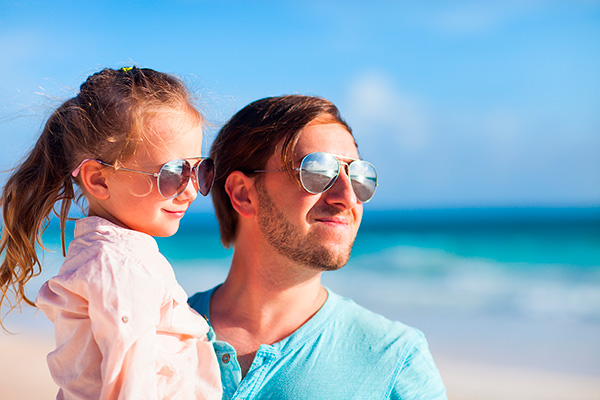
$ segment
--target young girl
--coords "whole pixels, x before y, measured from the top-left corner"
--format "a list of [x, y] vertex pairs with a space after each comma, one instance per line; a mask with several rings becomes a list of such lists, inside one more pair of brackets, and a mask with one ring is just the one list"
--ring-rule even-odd
[[203, 117], [191, 104], [191, 96], [180, 80], [164, 73], [134, 67], [116, 70], [105, 69], [91, 76], [81, 85], [79, 94], [61, 105], [48, 120], [39, 140], [25, 161], [8, 180], [2, 194], [4, 228], [0, 244], [0, 250], [5, 256], [0, 269], [1, 301], [12, 291], [17, 301], [31, 302], [25, 296], [24, 286], [31, 277], [39, 274], [41, 267], [35, 248], [54, 208], [58, 203], [64, 254], [64, 229], [71, 202], [77, 200], [74, 184], [79, 187], [89, 206], [88, 216], [76, 222], [74, 238], [58, 275], [44, 284], [35, 303], [54, 322], [57, 348], [47, 358], [52, 377], [60, 388], [58, 399], [221, 399], [221, 387], [218, 364], [211, 344], [207, 338], [208, 326], [205, 320], [188, 307], [186, 293], [177, 283], [171, 266], [159, 252], [154, 236], [171, 236], [178, 230], [180, 219], [199, 192], [206, 197], [212, 185], [214, 169], [212, 160], [201, 157]]

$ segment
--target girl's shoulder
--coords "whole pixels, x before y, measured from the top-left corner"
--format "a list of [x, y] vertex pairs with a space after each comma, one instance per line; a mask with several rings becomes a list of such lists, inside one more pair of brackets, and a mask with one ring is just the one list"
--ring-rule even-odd
[[169, 263], [159, 251], [155, 239], [143, 233], [120, 227], [108, 221], [98, 217], [88, 217], [76, 222], [75, 236], [69, 245], [67, 256], [60, 271], [61, 275], [71, 275], [80, 279], [102, 282], [108, 279], [121, 282], [138, 280], [157, 279], [167, 280], [171, 277], [172, 269]]
[[153, 237], [145, 233], [117, 225], [103, 218], [102, 217], [88, 217], [78, 220], [75, 225], [75, 238], [81, 238], [87, 241], [98, 241], [102, 244], [118, 247], [124, 247], [136, 249], [138, 247], [145, 247], [147, 251], [158, 252], [158, 245]]
[[123, 228], [97, 221], [93, 223], [77, 221], [75, 237], [70, 244], [65, 260], [58, 275], [50, 279], [49, 283], [52, 290], [81, 297], [91, 304], [133, 304], [132, 296], [139, 300], [143, 298], [148, 306], [159, 307], [161, 302], [170, 295], [176, 278], [169, 263], [160, 253], [153, 238], [146, 235], [150, 242], [142, 236], [136, 235]]
[[96, 252], [105, 252], [127, 258], [154, 258], [156, 254], [160, 254], [156, 240], [150, 235], [137, 231], [119, 226], [105, 219], [98, 217], [87, 217], [77, 221], [75, 227], [75, 237], [69, 247], [79, 252], [84, 250], [88, 247]]

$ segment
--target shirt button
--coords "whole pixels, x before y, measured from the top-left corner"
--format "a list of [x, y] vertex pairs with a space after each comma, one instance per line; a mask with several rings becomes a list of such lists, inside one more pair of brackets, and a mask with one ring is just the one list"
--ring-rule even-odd
[[123, 316], [122, 318], [122, 322], [124, 323], [128, 323], [129, 320], [127, 316]]
[[222, 358], [223, 363], [227, 364], [228, 363], [230, 359], [230, 355], [226, 353], [226, 354], [223, 355]]

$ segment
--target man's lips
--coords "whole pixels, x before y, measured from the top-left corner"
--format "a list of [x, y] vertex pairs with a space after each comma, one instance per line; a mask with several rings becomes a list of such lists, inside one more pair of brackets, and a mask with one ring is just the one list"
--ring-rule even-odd
[[350, 219], [345, 217], [322, 217], [320, 218], [316, 218], [314, 219], [318, 222], [323, 223], [334, 226], [346, 226], [350, 224]]

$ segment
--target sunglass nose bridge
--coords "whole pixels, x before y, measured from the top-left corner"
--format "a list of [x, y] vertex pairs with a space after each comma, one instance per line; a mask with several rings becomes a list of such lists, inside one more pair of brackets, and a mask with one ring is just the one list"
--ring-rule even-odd
[[344, 171], [349, 178], [350, 176], [349, 169], [350, 165], [351, 164], [343, 161], [338, 160], [338, 161], [340, 164], [340, 170], [344, 170]]
[[190, 177], [195, 190], [197, 191], [195, 192], [199, 192], [199, 181], [198, 177], [199, 171], [199, 163], [191, 168], [192, 174], [191, 172], [191, 177]]

